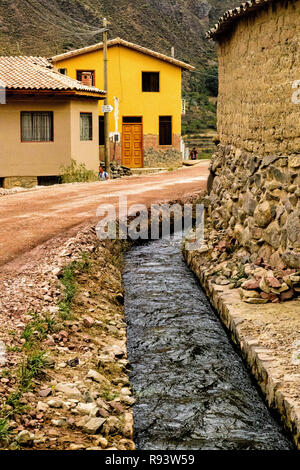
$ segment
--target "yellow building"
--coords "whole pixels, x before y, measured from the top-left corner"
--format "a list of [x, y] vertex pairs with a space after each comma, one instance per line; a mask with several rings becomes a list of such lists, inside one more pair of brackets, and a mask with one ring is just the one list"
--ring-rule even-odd
[[[181, 138], [181, 115], [182, 111], [181, 88], [182, 70], [193, 71], [194, 67], [176, 59], [117, 38], [108, 42], [108, 102], [114, 108], [110, 116], [110, 127], [111, 157], [128, 167], [134, 168], [145, 167], [168, 167], [181, 164], [182, 157], [180, 152]], [[103, 42], [94, 45], [55, 56], [51, 59], [55, 66], [60, 72], [89, 85], [93, 85], [100, 89], [104, 88], [103, 53]], [[100, 159], [104, 156], [104, 120], [100, 102], [99, 109], [99, 131]]]
[[63, 167], [69, 166], [72, 160], [86, 165], [87, 169], [98, 172], [99, 163], [98, 130], [98, 101], [104, 99], [105, 92], [63, 76], [53, 69], [52, 65], [45, 59], [40, 57], [0, 57], [0, 182], [3, 187], [23, 186], [30, 187], [38, 184], [47, 184], [57, 181]]

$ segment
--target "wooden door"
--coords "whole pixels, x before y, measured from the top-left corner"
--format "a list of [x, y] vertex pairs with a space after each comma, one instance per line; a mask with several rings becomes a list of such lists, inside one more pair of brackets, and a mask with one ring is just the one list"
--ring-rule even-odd
[[143, 153], [142, 130], [142, 123], [123, 123], [122, 142], [122, 164], [127, 167], [132, 168], [141, 168], [143, 165]]

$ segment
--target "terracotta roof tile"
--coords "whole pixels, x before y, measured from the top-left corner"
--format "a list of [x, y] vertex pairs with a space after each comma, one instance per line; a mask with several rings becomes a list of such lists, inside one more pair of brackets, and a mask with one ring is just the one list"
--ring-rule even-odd
[[[178, 60], [173, 57], [168, 56], [154, 51], [144, 47], [124, 40], [119, 37], [108, 41], [108, 47], [120, 45], [137, 51], [144, 54], [149, 55], [163, 61], [168, 62], [172, 64], [185, 70], [189, 70], [191, 71], [195, 70], [195, 67], [182, 61]], [[80, 55], [87, 53], [92, 52], [103, 49], [103, 42], [96, 44], [79, 49], [70, 51], [59, 55], [53, 56], [51, 59], [53, 63], [63, 60]]]
[[32, 57], [18, 56], [0, 57], [0, 84], [10, 90], [47, 90], [64, 91], [87, 92], [99, 95], [105, 95], [105, 92], [94, 87], [84, 85], [80, 82], [72, 79], [54, 70], [53, 65], [46, 59], [42, 57]]
[[275, 2], [279, 0], [250, 0], [241, 4], [240, 6], [233, 9], [229, 10], [220, 18], [218, 22], [211, 30], [207, 32], [206, 37], [209, 39], [215, 39], [221, 34], [226, 31], [230, 29], [232, 24], [240, 18], [245, 16], [251, 12], [259, 9], [263, 7], [268, 4]]

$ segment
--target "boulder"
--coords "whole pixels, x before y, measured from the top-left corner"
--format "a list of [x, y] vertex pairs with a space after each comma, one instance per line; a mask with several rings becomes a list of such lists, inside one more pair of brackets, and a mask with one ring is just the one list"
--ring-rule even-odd
[[93, 325], [94, 327], [95, 321], [92, 317], [88, 316], [84, 316], [83, 319], [83, 323], [86, 328], [91, 328]]
[[71, 383], [60, 383], [56, 385], [55, 390], [56, 392], [60, 392], [61, 393], [67, 398], [74, 399], [78, 399], [78, 400], [82, 399], [82, 395], [81, 393], [75, 385]]
[[86, 378], [106, 386], [110, 386], [111, 385], [109, 380], [101, 374], [98, 372], [94, 370], [90, 370], [87, 375]]
[[88, 415], [94, 417], [96, 417], [99, 411], [98, 407], [95, 404], [91, 403], [79, 403], [76, 409], [77, 412], [82, 415]]
[[94, 417], [94, 418], [89, 419], [86, 423], [82, 425], [82, 430], [88, 434], [98, 434], [106, 421], [106, 420], [107, 419]]
[[265, 227], [271, 222], [273, 218], [270, 206], [270, 204], [266, 201], [257, 206], [254, 212], [254, 216], [255, 222], [259, 227]]
[[292, 268], [300, 269], [300, 252], [296, 252], [291, 250], [287, 250], [289, 251], [284, 252], [282, 256], [283, 262], [288, 266]]
[[34, 434], [33, 434], [26, 430], [22, 430], [17, 436], [16, 440], [20, 446], [31, 446], [33, 445], [34, 437], [35, 437]]

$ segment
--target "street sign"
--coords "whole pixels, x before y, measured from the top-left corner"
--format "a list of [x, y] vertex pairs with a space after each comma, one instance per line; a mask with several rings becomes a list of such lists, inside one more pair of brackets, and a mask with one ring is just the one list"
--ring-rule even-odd
[[103, 105], [101, 108], [102, 113], [111, 113], [113, 110], [113, 106], [109, 105]]

